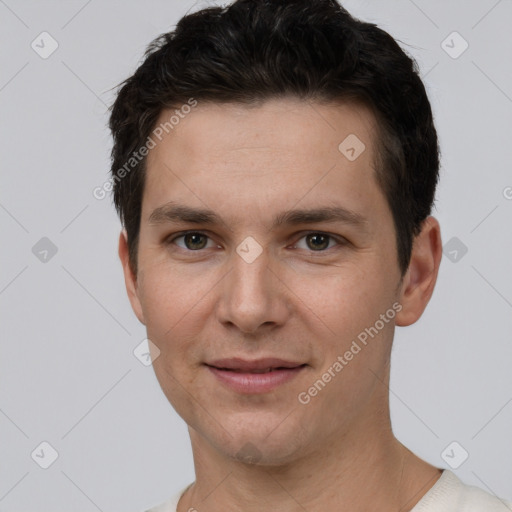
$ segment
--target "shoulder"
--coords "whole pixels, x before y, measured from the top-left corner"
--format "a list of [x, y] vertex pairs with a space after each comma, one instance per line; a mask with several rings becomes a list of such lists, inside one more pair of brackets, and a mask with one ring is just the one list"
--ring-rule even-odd
[[176, 493], [169, 499], [164, 502], [157, 505], [145, 511], [146, 512], [176, 512], [178, 503], [181, 497], [185, 492], [192, 484], [191, 483]]
[[441, 476], [434, 486], [433, 486], [410, 512], [503, 512], [512, 511], [512, 503], [495, 496], [477, 487], [464, 484], [454, 473], [448, 470], [444, 470]]

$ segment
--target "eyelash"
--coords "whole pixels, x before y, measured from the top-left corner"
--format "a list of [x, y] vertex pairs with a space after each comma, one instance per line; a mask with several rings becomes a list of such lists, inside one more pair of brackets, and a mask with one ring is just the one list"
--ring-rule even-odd
[[[328, 242], [335, 241], [337, 244], [337, 247], [347, 245], [348, 241], [341, 237], [335, 236], [331, 234], [320, 231], [308, 231], [303, 234], [294, 245], [297, 245], [297, 242], [310, 235], [321, 235], [326, 237], [330, 240]], [[170, 245], [174, 243], [177, 239], [185, 237], [188, 234], [194, 234], [204, 236], [211, 240], [211, 238], [206, 233], [199, 231], [185, 231], [180, 233], [173, 235], [165, 240], [165, 245]], [[309, 252], [314, 255], [320, 254], [324, 254], [331, 250], [335, 248], [336, 246], [332, 246], [322, 250], [317, 250], [317, 251], [309, 249]], [[184, 248], [177, 246], [181, 249], [187, 252], [192, 253], [200, 253], [207, 248], [202, 249], [194, 250]]]

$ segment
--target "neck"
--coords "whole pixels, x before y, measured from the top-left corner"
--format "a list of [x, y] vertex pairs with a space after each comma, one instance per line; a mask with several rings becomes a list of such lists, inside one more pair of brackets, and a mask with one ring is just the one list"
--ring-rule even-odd
[[377, 508], [383, 512], [409, 512], [441, 475], [441, 471], [418, 458], [396, 440], [392, 433], [388, 413], [379, 419], [373, 418], [365, 424], [350, 428], [350, 434], [336, 433], [329, 439], [321, 439], [321, 446], [317, 445], [285, 464], [271, 465], [247, 464], [227, 456], [214, 447], [195, 430], [189, 427], [194, 457], [196, 480], [181, 499], [178, 508], [179, 512], [196, 509], [202, 512], [241, 510], [248, 512], [275, 509], [281, 512], [292, 512], [308, 510], [350, 510], [356, 512]]

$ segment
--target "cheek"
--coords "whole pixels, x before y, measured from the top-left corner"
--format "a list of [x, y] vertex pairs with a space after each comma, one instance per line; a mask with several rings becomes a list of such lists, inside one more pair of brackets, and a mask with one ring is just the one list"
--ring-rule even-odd
[[[197, 334], [191, 328], [195, 324], [187, 322], [188, 318], [194, 311], [194, 307], [200, 300], [200, 289], [196, 295], [194, 287], [188, 286], [180, 279], [179, 275], [173, 274], [167, 270], [154, 266], [150, 269], [146, 269], [143, 281], [140, 286], [140, 293], [141, 303], [146, 325], [148, 338], [157, 346], [160, 351], [159, 357], [154, 361], [154, 367], [159, 379], [164, 378], [163, 371], [175, 374], [186, 361], [189, 350], [190, 342]], [[165, 377], [171, 385], [173, 380], [169, 377]]]
[[311, 331], [319, 333], [325, 331], [326, 339], [333, 340], [343, 344], [358, 334], [362, 329], [373, 324], [386, 309], [391, 306], [391, 296], [389, 292], [389, 285], [383, 278], [382, 273], [368, 265], [362, 265], [350, 264], [341, 266], [332, 271], [317, 272], [313, 275], [306, 275], [296, 272], [292, 275], [288, 275], [289, 286], [296, 296], [295, 301], [304, 318], [309, 318]]
[[179, 266], [172, 265], [164, 258], [160, 257], [144, 267], [142, 280], [140, 284], [140, 295], [142, 307], [144, 312], [148, 327], [161, 334], [174, 330], [183, 323], [183, 320], [201, 306], [201, 298], [205, 296], [215, 283], [213, 276], [196, 268], [193, 273], [180, 271]]
[[[393, 333], [393, 297], [390, 293], [390, 285], [384, 274], [375, 266], [368, 265], [360, 266], [353, 265], [336, 269], [336, 271], [324, 276], [316, 275], [314, 279], [297, 279], [292, 288], [301, 299], [301, 324], [307, 326], [314, 349], [316, 369], [309, 384], [313, 386], [318, 379], [331, 379], [325, 389], [318, 394], [323, 396], [315, 401], [316, 406], [329, 408], [333, 400], [342, 402], [347, 406], [343, 414], [358, 407], [368, 399], [376, 382], [375, 377], [370, 369], [380, 376], [385, 369], [389, 356]], [[379, 315], [391, 312], [383, 323]]]
[[153, 363], [155, 374], [165, 395], [177, 410], [183, 413], [188, 410], [190, 397], [185, 390], [194, 387], [195, 372], [189, 371], [198, 358], [198, 343], [203, 326], [197, 320], [197, 315], [201, 313], [201, 299], [211, 287], [202, 280], [192, 281], [164, 263], [145, 269], [141, 290], [141, 301], [146, 321], [147, 336], [161, 351]]
[[[303, 299], [301, 325], [309, 322], [308, 329], [316, 358], [315, 370], [302, 389], [312, 400], [305, 412], [313, 417], [324, 418], [326, 413], [338, 416], [339, 421], [350, 421], [350, 417], [367, 404], [379, 383], [374, 374], [383, 379], [389, 357], [393, 333], [393, 320], [395, 313], [388, 283], [381, 274], [372, 272], [368, 267], [358, 269], [354, 266], [322, 277], [318, 276], [314, 279], [297, 279], [293, 289]], [[332, 409], [332, 403], [344, 404], [336, 413]], [[385, 323], [380, 317], [388, 312]]]

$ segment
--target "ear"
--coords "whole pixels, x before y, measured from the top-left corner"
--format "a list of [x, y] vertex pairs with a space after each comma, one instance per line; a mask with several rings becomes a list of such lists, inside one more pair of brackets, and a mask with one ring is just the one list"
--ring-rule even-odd
[[145, 325], [145, 321], [141, 303], [139, 297], [139, 293], [137, 280], [137, 276], [135, 276], [130, 265], [129, 260], [128, 239], [126, 230], [124, 229], [120, 232], [118, 252], [122, 265], [124, 274], [126, 290], [133, 310], [140, 322]]
[[405, 326], [413, 324], [420, 318], [432, 295], [436, 281], [442, 256], [442, 245], [439, 222], [433, 217], [429, 215], [423, 223], [421, 231], [414, 239], [410, 263], [402, 282], [399, 301], [403, 308], [396, 316], [396, 325]]

